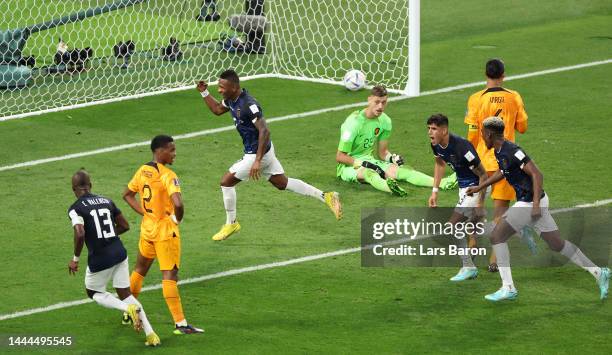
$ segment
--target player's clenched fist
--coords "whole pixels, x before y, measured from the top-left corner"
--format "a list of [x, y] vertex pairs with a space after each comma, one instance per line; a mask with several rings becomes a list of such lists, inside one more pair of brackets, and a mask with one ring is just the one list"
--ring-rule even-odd
[[199, 81], [196, 86], [196, 88], [199, 92], [203, 92], [207, 90], [209, 84], [204, 81]]

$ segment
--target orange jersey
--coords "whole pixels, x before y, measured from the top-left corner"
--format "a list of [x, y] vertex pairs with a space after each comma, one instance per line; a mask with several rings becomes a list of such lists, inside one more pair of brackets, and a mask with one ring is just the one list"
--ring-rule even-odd
[[175, 236], [179, 236], [178, 226], [172, 221], [170, 217], [174, 212], [174, 207], [170, 195], [181, 192], [179, 180], [177, 176], [172, 170], [161, 164], [153, 162], [150, 162], [140, 167], [131, 180], [128, 185], [128, 189], [139, 194], [141, 204], [144, 214], [141, 225], [141, 237], [149, 241], [162, 241]]
[[499, 169], [494, 154], [493, 149], [487, 149], [484, 141], [481, 135], [482, 124], [485, 119], [492, 116], [496, 116], [502, 118], [505, 124], [504, 137], [508, 140], [514, 142], [515, 138], [515, 130], [518, 125], [522, 125], [526, 127], [527, 116], [522, 99], [518, 92], [499, 87], [494, 87], [481, 90], [471, 95], [468, 101], [468, 107], [464, 122], [469, 125], [476, 126], [478, 131], [478, 142], [476, 150], [482, 162], [484, 168], [488, 171], [495, 171]]

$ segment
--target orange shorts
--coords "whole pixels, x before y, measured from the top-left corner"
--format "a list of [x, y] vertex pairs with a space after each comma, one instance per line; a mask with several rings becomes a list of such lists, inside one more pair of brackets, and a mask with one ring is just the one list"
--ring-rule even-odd
[[[515, 200], [515, 192], [512, 186], [508, 183], [506, 179], [502, 179], [502, 180], [492, 185], [491, 198], [495, 200], [504, 200], [508, 201]], [[491, 172], [487, 172], [488, 176], [492, 175], [496, 172]]]
[[177, 237], [170, 238], [163, 241], [155, 242], [146, 240], [141, 237], [139, 241], [139, 250], [142, 256], [151, 259], [157, 258], [159, 263], [160, 270], [171, 270], [175, 268], [180, 268], [180, 236], [175, 236]]

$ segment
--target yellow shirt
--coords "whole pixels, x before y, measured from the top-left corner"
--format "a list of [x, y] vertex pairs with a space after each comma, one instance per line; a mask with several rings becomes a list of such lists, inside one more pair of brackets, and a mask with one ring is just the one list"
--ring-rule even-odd
[[141, 225], [141, 237], [149, 241], [162, 241], [170, 238], [174, 236], [179, 237], [179, 230], [177, 225], [172, 221], [170, 217], [174, 212], [174, 207], [170, 195], [181, 192], [179, 179], [176, 174], [172, 170], [161, 164], [153, 162], [149, 162], [138, 169], [131, 180], [128, 185], [128, 189], [139, 194], [141, 204], [144, 214]]
[[469, 125], [477, 126], [478, 132], [478, 142], [476, 150], [486, 171], [497, 171], [499, 168], [492, 149], [487, 149], [484, 141], [481, 135], [482, 124], [485, 119], [492, 116], [496, 116], [503, 119], [505, 125], [504, 138], [513, 142], [515, 139], [515, 129], [517, 125], [527, 121], [527, 116], [522, 99], [518, 92], [500, 87], [494, 87], [481, 90], [471, 95], [468, 101], [468, 107], [464, 122]]

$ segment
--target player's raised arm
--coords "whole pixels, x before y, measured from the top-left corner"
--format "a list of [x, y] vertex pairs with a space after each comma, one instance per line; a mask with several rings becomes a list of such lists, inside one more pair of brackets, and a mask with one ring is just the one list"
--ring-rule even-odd
[[123, 198], [133, 210], [142, 216], [144, 215], [144, 212], [138, 201], [136, 199], [136, 192], [133, 191], [128, 188], [126, 188], [122, 196]]
[[210, 111], [216, 115], [220, 115], [225, 113], [229, 111], [229, 108], [225, 107], [222, 103], [217, 101], [213, 96], [211, 96], [208, 90], [208, 84], [204, 81], [199, 81], [196, 86], [196, 89], [199, 91]]

